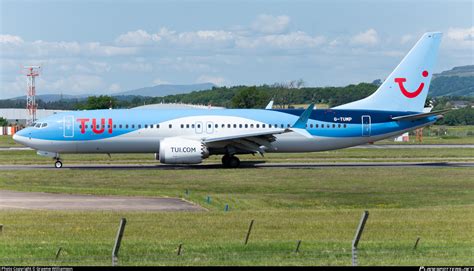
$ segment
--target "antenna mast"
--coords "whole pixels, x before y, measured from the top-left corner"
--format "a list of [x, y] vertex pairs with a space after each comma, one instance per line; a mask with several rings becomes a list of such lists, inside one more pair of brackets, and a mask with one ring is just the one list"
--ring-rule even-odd
[[36, 114], [37, 106], [35, 97], [36, 95], [35, 79], [38, 75], [39, 77], [39, 72], [41, 68], [40, 66], [25, 66], [24, 69], [26, 70], [27, 82], [26, 108], [28, 114], [27, 125], [30, 125], [36, 121]]

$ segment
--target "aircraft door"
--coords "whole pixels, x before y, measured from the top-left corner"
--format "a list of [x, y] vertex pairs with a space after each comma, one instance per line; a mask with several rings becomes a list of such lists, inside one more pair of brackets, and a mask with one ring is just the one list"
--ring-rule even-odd
[[74, 116], [70, 116], [72, 115], [68, 116], [65, 116], [63, 120], [63, 135], [65, 138], [68, 137], [74, 137]]
[[370, 136], [371, 134], [371, 117], [367, 115], [363, 115], [365, 116], [362, 116], [362, 136]]

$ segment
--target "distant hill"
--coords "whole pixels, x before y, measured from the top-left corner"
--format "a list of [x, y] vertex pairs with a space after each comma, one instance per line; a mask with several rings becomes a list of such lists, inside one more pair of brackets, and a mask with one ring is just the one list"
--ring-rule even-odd
[[193, 91], [206, 90], [212, 89], [215, 85], [211, 83], [200, 83], [202, 84], [179, 85], [166, 84], [162, 84], [151, 87], [146, 87], [133, 90], [126, 91], [118, 93], [114, 93], [113, 96], [140, 96], [157, 97], [161, 97], [169, 95], [182, 94], [189, 93]]
[[474, 97], [474, 65], [469, 65], [465, 66], [455, 67], [452, 70], [444, 71], [438, 74], [434, 74], [430, 87], [429, 95], [433, 97], [444, 96], [467, 96]]
[[[41, 100], [44, 102], [55, 102], [61, 100], [69, 100], [76, 99], [80, 100], [85, 99], [91, 95], [86, 94], [82, 95], [70, 95], [52, 94], [43, 94], [39, 95], [36, 95], [36, 100]], [[13, 98], [10, 99], [12, 100], [26, 100], [26, 94], [25, 96], [21, 96]]]

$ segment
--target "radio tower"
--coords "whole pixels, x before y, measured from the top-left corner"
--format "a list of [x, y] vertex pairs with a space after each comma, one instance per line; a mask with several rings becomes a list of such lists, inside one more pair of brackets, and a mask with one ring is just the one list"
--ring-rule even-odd
[[38, 75], [39, 77], [40, 66], [24, 66], [25, 71], [26, 69], [27, 83], [26, 107], [28, 114], [27, 125], [30, 125], [36, 121], [36, 112], [37, 106], [35, 98], [36, 94], [35, 83], [35, 79]]

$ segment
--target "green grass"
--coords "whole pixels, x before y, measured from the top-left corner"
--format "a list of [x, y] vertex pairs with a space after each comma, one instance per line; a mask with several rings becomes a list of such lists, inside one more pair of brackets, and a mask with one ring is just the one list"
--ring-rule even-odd
[[[409, 149], [362, 149], [352, 148], [339, 150], [311, 153], [293, 153], [289, 154], [269, 153], [263, 158], [259, 156], [245, 155], [239, 156], [242, 161], [292, 162], [308, 162], [317, 163], [346, 162], [392, 162], [396, 161], [413, 162], [467, 161], [474, 161], [474, 148], [463, 148]], [[111, 159], [105, 154], [65, 154], [61, 156], [65, 166], [73, 164], [158, 164], [153, 154], [113, 154]], [[35, 151], [0, 151], [0, 164], [15, 164], [19, 165], [28, 164], [53, 164], [50, 158], [38, 156]], [[221, 156], [212, 156], [204, 162], [207, 163], [220, 163]]]
[[[68, 264], [109, 265], [111, 250], [120, 217], [126, 217], [128, 222], [120, 254], [121, 265], [209, 265], [350, 265], [350, 243], [362, 211], [367, 208], [371, 214], [360, 245], [359, 258], [360, 265], [472, 265], [474, 248], [474, 170], [470, 168], [341, 168], [285, 169], [256, 168], [250, 169], [128, 170], [48, 170], [2, 171], [0, 175], [0, 189], [79, 194], [164, 196], [185, 197], [184, 190], [189, 189], [188, 199], [205, 207], [210, 211], [195, 213], [108, 212], [79, 212], [12, 210], [0, 212], [0, 223], [5, 226], [0, 238], [0, 265], [22, 264]], [[249, 245], [242, 245], [250, 219], [256, 219]], [[301, 254], [293, 253], [297, 240], [302, 240]], [[53, 259], [59, 246], [65, 250], [57, 262]], [[175, 256], [178, 243], [183, 243], [183, 256]], [[414, 251], [413, 245], [419, 235], [421, 239], [418, 250]], [[223, 212], [225, 203], [230, 205], [230, 212]], [[211, 204], [204, 203], [207, 196], [211, 196]]]
[[0, 147], [22, 147], [22, 145], [18, 144], [17, 143], [13, 141], [12, 136], [4, 135], [0, 135]]

